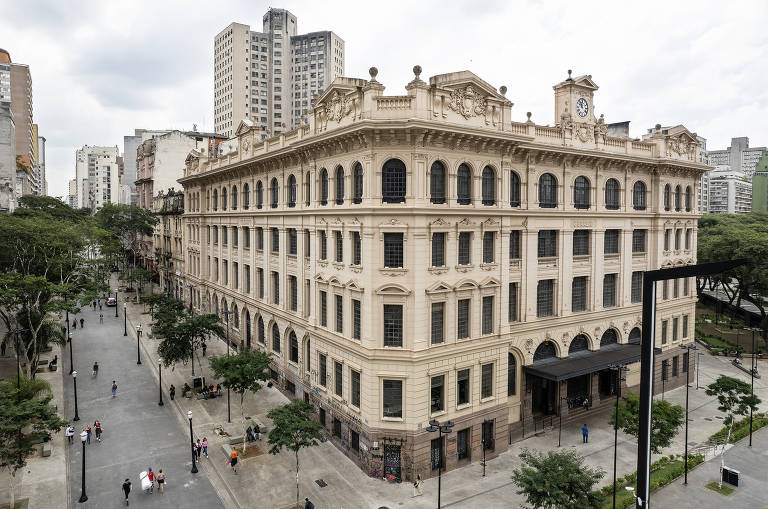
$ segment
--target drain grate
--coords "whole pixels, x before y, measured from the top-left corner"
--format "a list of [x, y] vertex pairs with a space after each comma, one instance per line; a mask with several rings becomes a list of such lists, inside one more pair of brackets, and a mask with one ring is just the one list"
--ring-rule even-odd
[[324, 480], [320, 479], [316, 480], [315, 481], [315, 482], [318, 486], [322, 488], [327, 486], [327, 484]]

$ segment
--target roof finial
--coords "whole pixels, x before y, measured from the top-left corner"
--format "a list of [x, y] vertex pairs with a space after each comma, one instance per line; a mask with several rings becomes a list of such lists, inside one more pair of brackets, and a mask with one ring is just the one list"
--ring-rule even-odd
[[371, 78], [371, 82], [376, 82], [376, 77], [378, 73], [378, 69], [375, 67], [370, 67], [369, 70], [369, 74]]
[[415, 80], [417, 81], [420, 79], [420, 75], [422, 71], [422, 69], [420, 65], [415, 65], [413, 68], [413, 72], [415, 76]]
[[499, 88], [499, 91], [502, 96], [504, 96], [505, 95], [507, 91], [507, 87], [503, 85]]
[[568, 76], [567, 81], [572, 81], [571, 74], [572, 74], [572, 70], [570, 69], [568, 69]]

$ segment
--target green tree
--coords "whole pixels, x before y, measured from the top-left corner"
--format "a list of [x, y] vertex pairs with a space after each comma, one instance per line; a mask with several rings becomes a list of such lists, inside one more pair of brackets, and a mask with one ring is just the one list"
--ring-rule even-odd
[[[651, 421], [651, 451], [656, 454], [660, 453], [662, 449], [668, 447], [684, 422], [684, 410], [681, 406], [672, 404], [664, 400], [654, 400], [652, 404]], [[625, 397], [625, 402], [619, 403], [619, 428], [626, 433], [638, 439], [639, 433], [639, 411], [640, 407], [638, 395], [628, 392]], [[610, 418], [611, 425], [615, 425], [615, 407]]]
[[528, 504], [535, 509], [554, 509], [567, 508], [598, 509], [602, 507], [602, 496], [592, 491], [593, 487], [606, 473], [600, 469], [592, 469], [584, 465], [583, 458], [574, 451], [568, 450], [550, 451], [546, 454], [525, 449], [519, 454], [523, 464], [519, 469], [512, 470], [512, 480], [520, 489], [516, 492], [525, 496]]
[[322, 426], [319, 422], [313, 419], [314, 407], [309, 403], [296, 399], [285, 405], [271, 409], [267, 415], [273, 422], [273, 428], [270, 432], [268, 442], [272, 446], [269, 452], [274, 455], [279, 454], [283, 447], [294, 452], [296, 463], [296, 504], [299, 508], [299, 451], [303, 448], [318, 445], [321, 434]]
[[[268, 370], [271, 359], [271, 355], [258, 349], [241, 349], [236, 355], [228, 355], [214, 356], [209, 359], [210, 365], [214, 376], [221, 381], [222, 385], [230, 389], [239, 395], [242, 427], [244, 438], [246, 434], [246, 424], [244, 404], [246, 394], [250, 392], [254, 393], [262, 388], [262, 383], [268, 380], [270, 376]], [[247, 440], [243, 440], [243, 451], [245, 454], [247, 447]]]
[[136, 267], [136, 256], [140, 248], [140, 241], [143, 236], [151, 236], [158, 221], [157, 217], [150, 211], [133, 205], [116, 205], [107, 203], [95, 215], [97, 223], [104, 229], [113, 233], [126, 253], [132, 254], [133, 266]]
[[[736, 416], [744, 416], [748, 415], [751, 409], [753, 412], [757, 410], [757, 405], [761, 402], [758, 397], [752, 394], [751, 386], [746, 382], [725, 375], [721, 375], [716, 381], [707, 386], [706, 393], [709, 396], [715, 396], [718, 401], [718, 410], [726, 414], [724, 421], [724, 425], [728, 427], [728, 433], [721, 452], [721, 471], [724, 465], [724, 455], [726, 447], [730, 440], [732, 430]], [[722, 488], [722, 478], [720, 478], [720, 485]]]
[[0, 468], [7, 469], [9, 474], [10, 500], [10, 507], [15, 507], [14, 477], [17, 472], [26, 465], [26, 459], [34, 450], [34, 443], [40, 435], [59, 431], [68, 422], [60, 419], [51, 403], [53, 397], [46, 382], [21, 378], [21, 390], [17, 389], [16, 381], [0, 383]]
[[[215, 314], [195, 315], [187, 313], [181, 303], [181, 309], [174, 315], [175, 319], [171, 316], [173, 312], [167, 309], [158, 315], [153, 331], [161, 335], [162, 339], [158, 347], [158, 353], [163, 359], [165, 366], [171, 366], [179, 362], [185, 364], [189, 361], [194, 362], [195, 353], [207, 335], [214, 334], [220, 337], [224, 336], [224, 330]], [[175, 299], [170, 302], [181, 302]], [[198, 364], [203, 367], [198, 358]], [[159, 330], [157, 324], [161, 325]]]

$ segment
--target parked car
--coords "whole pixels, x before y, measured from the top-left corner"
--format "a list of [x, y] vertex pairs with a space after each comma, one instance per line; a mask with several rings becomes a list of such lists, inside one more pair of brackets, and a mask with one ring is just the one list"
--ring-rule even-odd
[[114, 297], [110, 297], [107, 299], [106, 306], [111, 307], [116, 306], [117, 304], [117, 302], [115, 298]]

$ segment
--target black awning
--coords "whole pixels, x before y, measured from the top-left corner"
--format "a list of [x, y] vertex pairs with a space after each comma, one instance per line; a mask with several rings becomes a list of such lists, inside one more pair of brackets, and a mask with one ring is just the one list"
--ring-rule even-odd
[[528, 374], [554, 381], [560, 381], [603, 370], [614, 364], [628, 364], [639, 362], [641, 357], [641, 344], [615, 344], [607, 346], [595, 351], [584, 351], [573, 354], [566, 358], [555, 358], [538, 362], [534, 365], [524, 366], [524, 371]]

